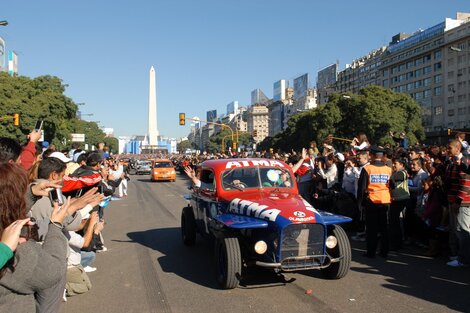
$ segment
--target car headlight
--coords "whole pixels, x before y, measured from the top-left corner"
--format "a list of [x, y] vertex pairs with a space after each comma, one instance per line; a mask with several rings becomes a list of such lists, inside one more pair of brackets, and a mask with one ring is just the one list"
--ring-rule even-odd
[[261, 241], [256, 242], [254, 246], [254, 249], [256, 253], [260, 254], [260, 255], [265, 253], [267, 250], [267, 245], [265, 241], [259, 240]]
[[325, 243], [327, 247], [327, 248], [332, 249], [335, 247], [336, 247], [337, 243], [337, 238], [334, 236], [328, 236]]
[[171, 170], [173, 171], [170, 171], [170, 174], [176, 174], [175, 170]]

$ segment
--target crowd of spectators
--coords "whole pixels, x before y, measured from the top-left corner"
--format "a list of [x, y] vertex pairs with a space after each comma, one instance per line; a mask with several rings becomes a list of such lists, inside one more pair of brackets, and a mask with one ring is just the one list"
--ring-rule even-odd
[[0, 251], [0, 312], [58, 312], [62, 301], [66, 301], [67, 297], [87, 292], [92, 287], [88, 274], [97, 270], [93, 265], [97, 253], [106, 251], [103, 237], [105, 209], [118, 188], [120, 197], [127, 197], [127, 175], [123, 164], [105, 152], [104, 145], [100, 143], [98, 151], [82, 151], [78, 145], [69, 150], [58, 151], [51, 145], [44, 147], [38, 143], [41, 133], [34, 131], [29, 134], [27, 144], [22, 146], [16, 140], [0, 137], [0, 232], [1, 236]]

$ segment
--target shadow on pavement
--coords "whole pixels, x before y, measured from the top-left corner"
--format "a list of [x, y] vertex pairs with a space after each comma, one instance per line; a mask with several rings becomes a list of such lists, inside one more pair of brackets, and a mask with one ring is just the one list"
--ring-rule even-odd
[[163, 228], [161, 229], [154, 229], [138, 232], [133, 232], [126, 234], [131, 240], [161, 253], [163, 256], [159, 257], [158, 261], [163, 271], [169, 273], [173, 273], [187, 280], [206, 287], [217, 289], [217, 286], [214, 267], [213, 250], [211, 243], [198, 238], [194, 247], [188, 247], [184, 245], [181, 240], [181, 232], [180, 228]]
[[[187, 280], [200, 285], [214, 289], [220, 289], [217, 284], [215, 270], [215, 262], [213, 244], [211, 241], [202, 239], [199, 235], [194, 247], [185, 246], [181, 241], [181, 232], [180, 228], [163, 228], [161, 229], [154, 229], [138, 232], [133, 232], [126, 234], [132, 241], [143, 245], [156, 251], [160, 252], [164, 256], [159, 257], [158, 261], [163, 271], [169, 273], [173, 273]], [[294, 280], [286, 280], [283, 274], [277, 274], [273, 271], [257, 268], [244, 268], [239, 287], [250, 289], [277, 286], [292, 282]]]

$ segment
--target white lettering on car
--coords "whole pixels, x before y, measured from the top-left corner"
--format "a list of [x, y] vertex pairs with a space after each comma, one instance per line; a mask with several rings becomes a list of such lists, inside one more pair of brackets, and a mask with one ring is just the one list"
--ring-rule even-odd
[[279, 167], [284, 168], [285, 166], [281, 162], [274, 160], [251, 160], [249, 161], [240, 161], [242, 162], [234, 161], [228, 161], [225, 168], [228, 169], [235, 167], [239, 168], [240, 167], [245, 167], [264, 166]]
[[262, 205], [258, 203], [247, 200], [242, 200], [238, 198], [231, 200], [229, 212], [236, 213], [242, 215], [263, 219], [274, 222], [281, 211], [273, 208], [269, 209], [267, 205]]

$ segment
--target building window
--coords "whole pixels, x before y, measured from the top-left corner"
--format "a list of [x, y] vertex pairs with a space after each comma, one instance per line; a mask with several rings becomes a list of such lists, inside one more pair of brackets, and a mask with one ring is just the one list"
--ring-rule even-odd
[[453, 66], [454, 64], [454, 59], [453, 58], [449, 58], [448, 60], [448, 64], [446, 65], [450, 66]]
[[419, 69], [415, 71], [415, 77], [420, 77], [422, 74], [422, 69]]
[[415, 83], [415, 88], [418, 88], [422, 86], [422, 82], [420, 79], [419, 81], [415, 81], [415, 82], [414, 85]]
[[449, 109], [448, 112], [448, 116], [454, 116], [454, 109]]
[[424, 79], [424, 86], [429, 86], [432, 82], [432, 78], [428, 78]]
[[448, 71], [448, 78], [454, 78], [454, 71], [450, 71], [449, 73]]
[[458, 108], [458, 115], [464, 115], [466, 112], [466, 108], [464, 107], [462, 108]]
[[434, 77], [434, 83], [440, 83], [442, 80], [442, 75], [440, 74], [436, 75]]
[[383, 75], [384, 77], [389, 75], [389, 73], [388, 69], [384, 69], [386, 70], [383, 70]]
[[448, 97], [448, 99], [447, 103], [449, 104], [453, 104], [454, 102], [454, 97], [452, 96], [453, 97]]
[[427, 66], [423, 68], [423, 73], [426, 74], [430, 73], [431, 71], [431, 66]]
[[424, 93], [424, 98], [428, 98], [432, 96], [432, 94], [431, 89], [427, 89], [429, 90], [425, 90]]
[[423, 63], [423, 58], [417, 58], [415, 61], [415, 66], [417, 66]]
[[407, 90], [409, 91], [413, 89], [414, 88], [414, 84], [412, 83], [408, 83], [407, 86]]
[[435, 87], [434, 90], [434, 95], [437, 96], [438, 96], [442, 94], [442, 87], [438, 86], [439, 87]]
[[442, 56], [442, 51], [440, 50], [438, 50], [434, 52], [434, 59], [440, 59]]
[[436, 106], [434, 112], [435, 110], [435, 115], [439, 115], [442, 114], [443, 111], [442, 106]]
[[422, 99], [423, 97], [423, 92], [417, 92], [415, 95], [415, 99], [418, 100]]
[[383, 81], [383, 87], [388, 87], [389, 85], [389, 81], [390, 80], [386, 79], [384, 80]]
[[439, 63], [435, 63], [434, 66], [434, 71], [439, 71], [441, 68], [442, 67], [441, 62], [437, 62]]
[[455, 93], [455, 89], [454, 84], [449, 84], [448, 87], [448, 91], [451, 92]]
[[408, 61], [406, 65], [407, 68], [409, 69], [413, 67], [414, 66], [414, 62], [412, 61]]

